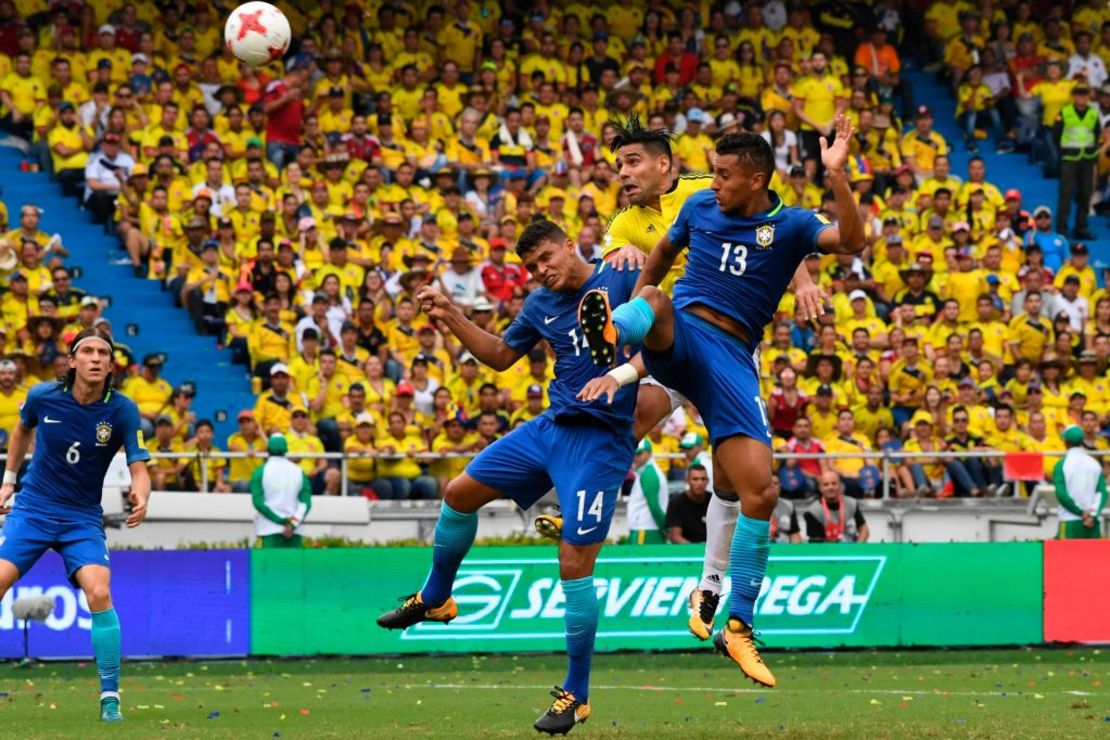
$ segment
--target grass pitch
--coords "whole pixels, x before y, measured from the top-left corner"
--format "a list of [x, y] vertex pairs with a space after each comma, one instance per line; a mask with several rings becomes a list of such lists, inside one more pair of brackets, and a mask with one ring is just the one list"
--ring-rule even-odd
[[[719, 738], [739, 733], [780, 734], [796, 737], [1076, 737], [1110, 733], [1110, 650], [1012, 650], [837, 653], [768, 653], [767, 658], [779, 681], [779, 689], [763, 690], [744, 680], [731, 663], [709, 653], [599, 656], [594, 659], [591, 720], [573, 731], [572, 736], [636, 738], [654, 737]], [[128, 663], [123, 670], [125, 726], [103, 726], [97, 720], [97, 680], [93, 664], [41, 664], [27, 670], [0, 665], [0, 732], [9, 737], [149, 737], [171, 735], [208, 738], [433, 737], [451, 738], [536, 736], [530, 725], [548, 706], [550, 686], [563, 680], [565, 662], [561, 656], [527, 656], [322, 660]]]

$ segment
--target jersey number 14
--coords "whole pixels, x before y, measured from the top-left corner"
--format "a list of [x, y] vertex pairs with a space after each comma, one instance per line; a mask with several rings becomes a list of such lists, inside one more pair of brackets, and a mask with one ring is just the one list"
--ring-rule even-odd
[[723, 272], [727, 271], [733, 275], [740, 276], [744, 274], [747, 266], [746, 259], [748, 251], [747, 247], [743, 245], [726, 242], [721, 245], [722, 249], [722, 255], [719, 270]]

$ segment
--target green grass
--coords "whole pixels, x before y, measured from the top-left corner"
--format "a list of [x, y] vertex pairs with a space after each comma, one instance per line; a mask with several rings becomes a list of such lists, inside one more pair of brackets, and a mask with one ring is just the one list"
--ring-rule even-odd
[[[731, 663], [710, 654], [599, 655], [594, 662], [591, 721], [573, 731], [576, 737], [655, 737], [720, 738], [729, 733], [778, 733], [795, 737], [1076, 737], [1110, 732], [1110, 650], [1009, 650], [842, 653], [770, 653], [767, 660], [778, 676], [779, 688], [765, 691], [742, 679]], [[564, 676], [562, 656], [484, 657], [145, 663], [125, 664], [123, 706], [126, 728], [98, 725], [96, 675], [92, 664], [41, 664], [27, 670], [0, 665], [0, 728], [30, 738], [67, 737], [148, 737], [170, 735], [213, 738], [320, 737], [535, 737], [531, 724], [550, 702], [547, 691]]]

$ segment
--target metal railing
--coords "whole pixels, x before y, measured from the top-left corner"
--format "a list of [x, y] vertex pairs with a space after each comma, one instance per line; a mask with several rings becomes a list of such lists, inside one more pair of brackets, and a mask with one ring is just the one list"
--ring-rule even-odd
[[[854, 453], [773, 453], [773, 459], [777, 461], [798, 460], [864, 460], [879, 467], [884, 500], [890, 500], [891, 471], [907, 461], [921, 459], [949, 460], [974, 458], [983, 459], [1003, 459], [1008, 453], [1004, 451], [994, 450], [963, 451], [910, 452], [904, 451], [874, 451]], [[402, 455], [373, 452], [355, 454], [340, 452], [319, 453], [290, 453], [284, 456], [292, 460], [339, 460], [341, 477], [341, 495], [348, 496], [348, 461], [353, 460], [378, 460], [395, 461], [406, 459], [427, 463], [448, 459], [471, 459], [477, 453], [444, 453], [424, 452]], [[208, 492], [208, 465], [202, 463], [210, 459], [232, 460], [237, 459], [254, 459], [265, 460], [269, 455], [263, 451], [258, 453], [220, 451], [208, 455], [196, 452], [157, 452], [151, 454], [152, 459], [171, 459], [197, 462], [200, 470], [200, 491]], [[685, 461], [685, 456], [680, 453], [654, 453], [657, 459]], [[1045, 456], [1064, 456], [1066, 449], [1038, 451]], [[1110, 451], [1090, 451], [1094, 457], [1110, 456]]]

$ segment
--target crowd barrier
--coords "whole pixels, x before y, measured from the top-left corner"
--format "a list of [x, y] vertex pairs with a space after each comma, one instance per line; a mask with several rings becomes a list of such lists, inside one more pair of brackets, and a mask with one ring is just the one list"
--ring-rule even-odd
[[[399, 633], [377, 629], [372, 620], [423, 581], [430, 559], [430, 548], [378, 548], [320, 550], [128, 551], [113, 554], [113, 596], [123, 627], [123, 653], [130, 658], [161, 656], [277, 656], [556, 651], [563, 650], [563, 598], [553, 549], [530, 547], [476, 547], [461, 568], [454, 592], [462, 613], [450, 626], [419, 625]], [[1048, 642], [1110, 642], [1110, 568], [1110, 541], [1044, 543], [885, 545], [775, 545], [756, 609], [756, 624], [770, 648], [872, 648], [934, 646], [1032, 645]], [[705, 650], [685, 632], [685, 598], [701, 573], [701, 546], [655, 546], [632, 548], [608, 547], [601, 552], [595, 577], [600, 603], [598, 650]], [[58, 604], [49, 621], [31, 625], [31, 655], [44, 658], [89, 657], [90, 614], [82, 596], [67, 583], [60, 559], [50, 552], [0, 601], [0, 658], [22, 655], [21, 623], [11, 615], [12, 598], [46, 594]]]
[[[1047, 449], [1031, 453], [1011, 453], [995, 450], [957, 451], [943, 451], [924, 454], [900, 451], [872, 451], [857, 453], [773, 453], [773, 459], [777, 462], [809, 460], [861, 460], [878, 468], [882, 499], [890, 498], [893, 471], [902, 463], [927, 458], [945, 461], [974, 458], [984, 460], [1003, 460], [1016, 456], [1041, 456], [1051, 459], [1061, 458], [1066, 450]], [[290, 453], [287, 457], [293, 460], [327, 460], [339, 463], [342, 477], [342, 495], [348, 495], [348, 462], [353, 459], [398, 460], [407, 455], [389, 455], [377, 452], [357, 453], [335, 452], [331, 453], [308, 454]], [[210, 459], [227, 460], [268, 457], [265, 453], [226, 452], [219, 451], [211, 454], [192, 452], [155, 452], [150, 456], [154, 459], [200, 461]], [[422, 452], [406, 456], [419, 462], [430, 463], [438, 460], [459, 458], [466, 459], [474, 457], [476, 453], [444, 453]], [[208, 465], [198, 465], [200, 474], [199, 491], [209, 491]], [[662, 460], [685, 460], [682, 453], [655, 453], [655, 457]], [[1110, 451], [1104, 450], [1090, 453], [1097, 457], [1110, 456]]]

